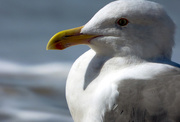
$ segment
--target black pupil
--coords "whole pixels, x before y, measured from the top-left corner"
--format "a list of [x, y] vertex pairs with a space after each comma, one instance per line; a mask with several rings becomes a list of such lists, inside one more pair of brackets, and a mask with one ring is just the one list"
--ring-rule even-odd
[[120, 19], [118, 22], [118, 23], [120, 26], [124, 26], [128, 24], [128, 20], [124, 19]]

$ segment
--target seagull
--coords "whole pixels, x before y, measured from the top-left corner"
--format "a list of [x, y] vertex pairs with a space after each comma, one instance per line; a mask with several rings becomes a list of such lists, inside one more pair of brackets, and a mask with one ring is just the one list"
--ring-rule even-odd
[[108, 4], [97, 12], [87, 24], [77, 28], [61, 31], [54, 35], [49, 41], [47, 45], [47, 50], [62, 50], [68, 47], [80, 44], [88, 45], [91, 49], [84, 53], [76, 60], [71, 69], [67, 79], [66, 90], [66, 97], [69, 109], [73, 119], [76, 122], [180, 122], [180, 65], [172, 61], [171, 60], [172, 49], [174, 45], [175, 24], [160, 4], [151, 1], [143, 0], [118, 0]]

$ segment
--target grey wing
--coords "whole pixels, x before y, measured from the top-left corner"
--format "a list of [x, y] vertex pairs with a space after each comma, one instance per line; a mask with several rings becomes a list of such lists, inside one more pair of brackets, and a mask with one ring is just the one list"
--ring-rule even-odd
[[118, 90], [119, 90], [119, 95], [117, 99], [116, 103], [111, 111], [105, 113], [105, 115], [104, 122], [180, 122], [180, 72], [178, 71], [179, 72], [174, 72], [163, 74], [165, 75], [160, 75], [152, 79], [148, 80], [140, 80], [128, 79], [120, 83]]

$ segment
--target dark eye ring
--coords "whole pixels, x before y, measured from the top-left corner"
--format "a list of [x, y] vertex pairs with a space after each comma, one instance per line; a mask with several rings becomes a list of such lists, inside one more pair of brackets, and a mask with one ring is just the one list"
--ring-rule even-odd
[[129, 22], [126, 18], [120, 18], [117, 22], [118, 25], [122, 26], [126, 26]]

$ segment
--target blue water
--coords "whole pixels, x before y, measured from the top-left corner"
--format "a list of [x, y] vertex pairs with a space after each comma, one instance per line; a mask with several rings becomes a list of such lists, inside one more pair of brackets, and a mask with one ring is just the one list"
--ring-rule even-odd
[[[1, 0], [0, 3], [0, 99], [0, 121], [5, 122], [72, 122], [66, 102], [65, 97], [65, 86], [67, 75], [72, 64], [76, 58], [89, 49], [88, 47], [83, 45], [72, 47], [62, 51], [46, 51], [46, 45], [50, 37], [58, 31], [83, 25], [102, 7], [112, 0], [93, 0], [89, 1], [81, 0], [55, 0], [51, 1], [47, 0], [38, 0], [34, 1], [24, 0]], [[180, 63], [180, 40], [179, 42], [180, 34], [180, 18], [179, 14], [180, 8], [179, 9], [180, 1], [176, 0], [172, 1], [166, 0], [154, 0], [164, 5], [167, 11], [177, 25], [177, 30], [175, 38], [176, 44], [173, 55], [173, 61]]]

